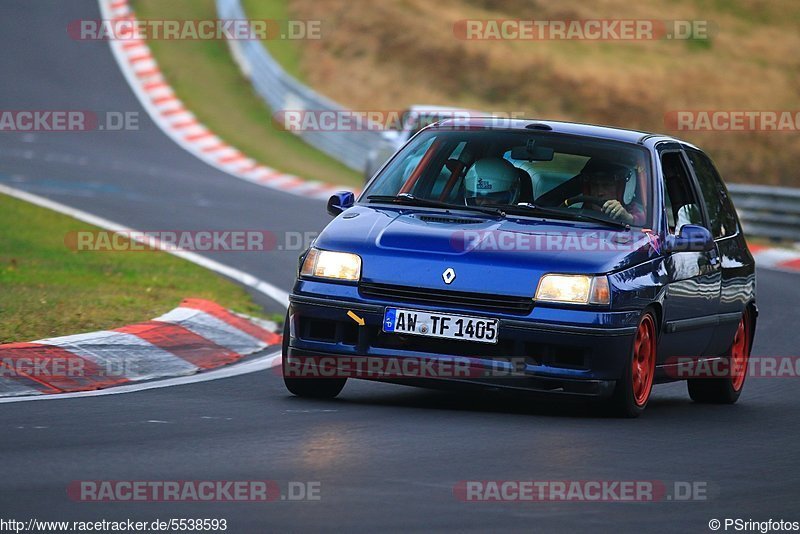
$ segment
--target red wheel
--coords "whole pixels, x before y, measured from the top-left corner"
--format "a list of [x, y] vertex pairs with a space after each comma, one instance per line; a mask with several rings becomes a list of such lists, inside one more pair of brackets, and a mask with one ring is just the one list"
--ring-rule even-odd
[[658, 334], [655, 317], [653, 311], [648, 309], [642, 315], [636, 329], [630, 354], [630, 363], [625, 366], [625, 373], [617, 382], [609, 406], [615, 415], [625, 417], [638, 417], [644, 410], [649, 400], [654, 382], [657, 356], [657, 344]]
[[748, 314], [744, 313], [737, 329], [731, 349], [730, 359], [731, 377], [733, 390], [738, 392], [741, 390], [745, 380], [749, 358], [749, 352], [750, 346], [749, 333]]
[[752, 340], [752, 316], [750, 310], [746, 309], [743, 313], [727, 354], [729, 369], [729, 376], [718, 378], [697, 378], [688, 380], [688, 389], [690, 396], [695, 402], [704, 403], [731, 404], [737, 401], [741, 393], [746, 378]]
[[634, 403], [640, 407], [644, 407], [648, 401], [652, 388], [655, 373], [656, 357], [656, 332], [654, 320], [651, 315], [647, 313], [639, 324], [635, 338], [631, 373]]

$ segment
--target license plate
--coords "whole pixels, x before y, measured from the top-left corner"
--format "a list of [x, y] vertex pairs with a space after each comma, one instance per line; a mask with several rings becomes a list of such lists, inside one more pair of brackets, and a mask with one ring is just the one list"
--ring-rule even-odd
[[383, 324], [383, 331], [388, 333], [409, 334], [431, 337], [490, 343], [496, 343], [498, 335], [498, 320], [448, 314], [431, 313], [422, 311], [393, 308], [386, 308]]

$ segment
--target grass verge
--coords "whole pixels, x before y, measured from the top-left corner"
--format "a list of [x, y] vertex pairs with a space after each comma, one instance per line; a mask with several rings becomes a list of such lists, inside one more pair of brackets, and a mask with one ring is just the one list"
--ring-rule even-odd
[[[341, 185], [359, 186], [363, 183], [361, 175], [315, 149], [290, 132], [281, 130], [272, 124], [272, 113], [243, 77], [232, 59], [226, 41], [156, 40], [148, 43], [162, 71], [180, 99], [199, 119], [217, 135], [247, 155], [268, 166], [308, 179], [313, 179]], [[171, 19], [196, 20], [216, 18], [214, 0], [135, 0], [132, 5], [138, 16], [143, 19]], [[284, 64], [292, 64], [296, 49], [285, 42], [276, 42], [269, 47]], [[271, 1], [262, 18], [285, 19], [285, 1]], [[295, 75], [297, 68], [288, 68]]]
[[163, 252], [76, 252], [65, 246], [65, 237], [70, 231], [93, 230], [97, 228], [49, 210], [0, 194], [0, 282], [0, 343], [26, 341], [48, 337], [112, 328], [153, 318], [175, 307], [185, 297], [205, 298], [237, 311], [260, 316], [260, 309], [243, 288], [213, 273], [191, 263]]

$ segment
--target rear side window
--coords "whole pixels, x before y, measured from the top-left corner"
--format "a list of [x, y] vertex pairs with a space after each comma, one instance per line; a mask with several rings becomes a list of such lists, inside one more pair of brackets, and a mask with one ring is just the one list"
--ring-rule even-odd
[[694, 150], [687, 150], [687, 154], [697, 177], [711, 225], [711, 230], [714, 237], [718, 239], [735, 234], [737, 230], [736, 218], [733, 205], [729, 197], [728, 192], [719, 174], [708, 157], [701, 152]]

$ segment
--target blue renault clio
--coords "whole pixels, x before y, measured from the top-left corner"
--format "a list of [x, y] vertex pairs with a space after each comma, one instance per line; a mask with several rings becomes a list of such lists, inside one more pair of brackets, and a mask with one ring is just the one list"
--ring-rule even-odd
[[357, 199], [349, 192], [336, 193], [327, 204], [334, 219], [302, 255], [284, 330], [283, 373], [287, 390], [302, 397], [331, 398], [339, 394], [349, 377], [431, 387], [455, 385], [522, 390], [563, 397], [599, 399], [621, 416], [636, 417], [646, 408], [654, 383], [687, 379], [690, 397], [697, 402], [734, 403], [742, 392], [757, 316], [754, 263], [726, 187], [709, 157], [693, 145], [664, 135], [565, 122], [472, 118], [443, 120], [420, 131], [381, 168]]

